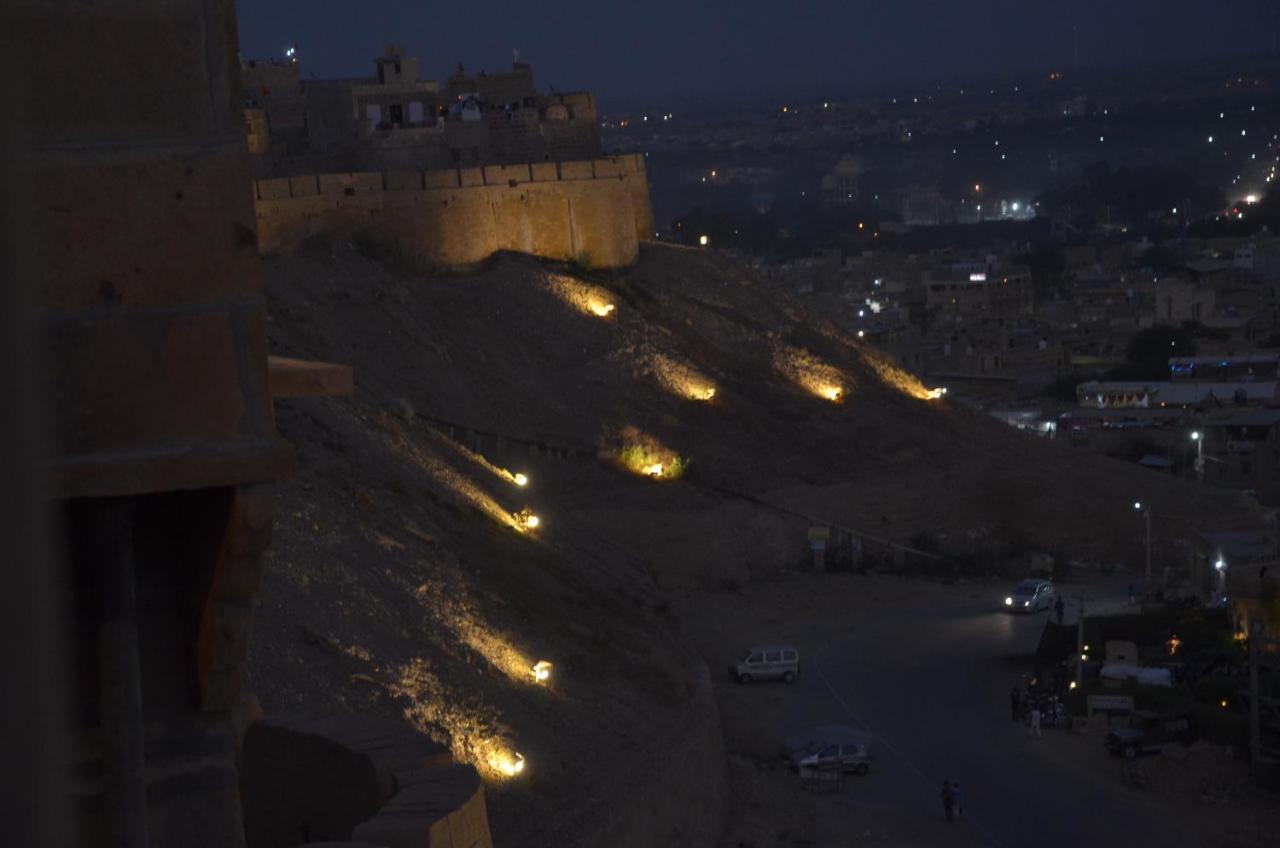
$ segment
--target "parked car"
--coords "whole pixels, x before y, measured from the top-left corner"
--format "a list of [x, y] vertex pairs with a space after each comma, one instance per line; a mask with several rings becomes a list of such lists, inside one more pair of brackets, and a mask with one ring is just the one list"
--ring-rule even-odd
[[729, 666], [729, 675], [742, 684], [758, 680], [779, 679], [791, 684], [799, 675], [800, 667], [798, 650], [792, 646], [780, 645], [750, 648], [735, 664]]
[[868, 773], [870, 760], [865, 746], [860, 744], [841, 743], [831, 745], [801, 760], [798, 765], [802, 776], [805, 771], [828, 771], [851, 772], [860, 776]]
[[1105, 742], [1107, 750], [1131, 760], [1141, 753], [1159, 753], [1166, 745], [1175, 742], [1187, 744], [1194, 740], [1194, 736], [1189, 716], [1184, 713], [1161, 713], [1149, 711], [1136, 711], [1131, 715], [1130, 726], [1113, 730], [1107, 734]]
[[1010, 593], [1004, 599], [1004, 605], [1007, 610], [1032, 613], [1051, 608], [1056, 598], [1053, 586], [1050, 581], [1042, 579], [1027, 579], [1018, 583]]

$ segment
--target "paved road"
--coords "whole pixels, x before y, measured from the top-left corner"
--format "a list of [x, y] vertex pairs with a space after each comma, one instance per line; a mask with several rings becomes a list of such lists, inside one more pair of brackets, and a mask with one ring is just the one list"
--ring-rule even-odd
[[[844, 720], [873, 734], [877, 760], [872, 775], [852, 781], [846, 793], [851, 806], [837, 814], [849, 816], [850, 844], [1031, 846], [1131, 846], [1149, 844], [1190, 844], [1182, 816], [1172, 817], [1152, 800], [1117, 786], [1085, 746], [1101, 744], [1096, 737], [1067, 737], [1049, 730], [1044, 740], [1034, 740], [1009, 717], [1009, 690], [1020, 674], [1031, 670], [1031, 657], [1048, 614], [1021, 616], [998, 611], [986, 593], [959, 603], [955, 598], [929, 599], [889, 615], [867, 617], [818, 647], [786, 710], [796, 725]], [[966, 817], [949, 825], [943, 822], [938, 792], [943, 778], [962, 782]], [[1090, 585], [1089, 593], [1112, 604], [1124, 602], [1124, 585]]]

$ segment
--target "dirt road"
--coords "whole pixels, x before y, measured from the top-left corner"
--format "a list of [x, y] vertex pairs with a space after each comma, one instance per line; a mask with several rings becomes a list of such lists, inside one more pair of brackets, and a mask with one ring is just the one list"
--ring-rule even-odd
[[[732, 767], [735, 812], [725, 845], [915, 845], [1050, 846], [1163, 844], [1202, 845], [1214, 828], [1213, 820], [1125, 786], [1117, 762], [1108, 761], [1098, 740], [1049, 731], [1039, 740], [1010, 719], [1008, 697], [1011, 685], [1032, 668], [1032, 656], [1047, 613], [1011, 616], [1000, 609], [1004, 584], [949, 586], [887, 578], [843, 576], [807, 576], [696, 599], [700, 614], [687, 625], [720, 681], [717, 686]], [[826, 723], [850, 725], [869, 734], [875, 762], [868, 777], [848, 777], [843, 793], [821, 796], [806, 793], [776, 759], [779, 744], [790, 734]], [[798, 683], [738, 685], [729, 681], [724, 667], [744, 646], [777, 642], [797, 644], [805, 658]], [[963, 784], [965, 816], [947, 823], [937, 793], [944, 778]], [[1114, 582], [1087, 586], [1090, 595], [1114, 602], [1122, 600], [1125, 585]]]

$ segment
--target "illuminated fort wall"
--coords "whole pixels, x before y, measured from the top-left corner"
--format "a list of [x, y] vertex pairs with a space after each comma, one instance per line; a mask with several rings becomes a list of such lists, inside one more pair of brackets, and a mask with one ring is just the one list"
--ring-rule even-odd
[[584, 261], [594, 267], [622, 267], [636, 262], [639, 242], [654, 230], [643, 155], [629, 154], [587, 161], [553, 162], [442, 170], [314, 175], [260, 180], [254, 183], [259, 247], [264, 255], [288, 251], [315, 234], [345, 238], [365, 232], [394, 244], [407, 255], [426, 264], [453, 267], [479, 263], [498, 251], [515, 251], [552, 259]]

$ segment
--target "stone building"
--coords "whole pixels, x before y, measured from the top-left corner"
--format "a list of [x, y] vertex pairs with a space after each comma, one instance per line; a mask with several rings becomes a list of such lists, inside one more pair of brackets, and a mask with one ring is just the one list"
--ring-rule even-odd
[[945, 323], [975, 319], [1002, 321], [1032, 314], [1034, 307], [1034, 294], [1030, 272], [1025, 266], [1001, 264], [994, 256], [971, 262], [955, 262], [928, 273], [925, 286], [927, 310]]
[[270, 138], [265, 142], [249, 137], [258, 177], [331, 172], [417, 170], [493, 164], [594, 159], [600, 154], [597, 107], [591, 92], [538, 93], [530, 64], [515, 61], [510, 72], [469, 74], [460, 66], [447, 80], [444, 90], [437, 81], [421, 79], [419, 61], [398, 45], [390, 45], [375, 61], [375, 75], [368, 78], [299, 81], [294, 62], [246, 62], [244, 92], [246, 109], [263, 109]]

